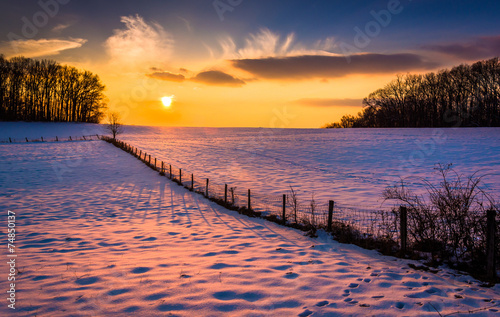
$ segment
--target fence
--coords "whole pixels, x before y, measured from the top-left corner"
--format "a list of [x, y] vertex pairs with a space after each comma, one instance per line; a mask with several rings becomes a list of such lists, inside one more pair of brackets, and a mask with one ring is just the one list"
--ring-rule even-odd
[[9, 137], [9, 138], [4, 139], [0, 139], [0, 143], [22, 143], [45, 142], [57, 142], [80, 141], [91, 141], [100, 140], [101, 136], [97, 134], [93, 135], [73, 136], [67, 136], [60, 137], [56, 136], [51, 138], [47, 138], [41, 137], [38, 139], [28, 139], [27, 137], [23, 139], [17, 139]]
[[[414, 251], [409, 246], [415, 246], [419, 241], [413, 226], [412, 218], [408, 221], [408, 210], [405, 206], [389, 209], [365, 209], [339, 204], [333, 201], [323, 204], [317, 202], [313, 199], [305, 203], [301, 202], [293, 190], [280, 196], [263, 194], [251, 190], [232, 187], [228, 184], [221, 184], [207, 178], [201, 178], [181, 168], [160, 160], [141, 150], [124, 142], [107, 137], [101, 135], [101, 139], [111, 143], [141, 160], [154, 170], [191, 191], [199, 193], [225, 207], [250, 216], [261, 217], [274, 222], [303, 230], [315, 235], [317, 229], [323, 229], [331, 234], [341, 242], [353, 243], [370, 248], [377, 248], [384, 253], [405, 256]], [[491, 210], [483, 215], [478, 215], [477, 219], [484, 219], [485, 226], [478, 229], [474, 238], [474, 248], [483, 249], [481, 254], [485, 259], [485, 273], [477, 275], [492, 281], [496, 280], [496, 270], [499, 256], [500, 242], [496, 240], [496, 233], [499, 229], [500, 222], [496, 219], [499, 215], [496, 210]]]

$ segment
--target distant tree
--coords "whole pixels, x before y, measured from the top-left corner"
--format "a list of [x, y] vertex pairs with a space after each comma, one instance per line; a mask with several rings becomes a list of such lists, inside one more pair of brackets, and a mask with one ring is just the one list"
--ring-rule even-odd
[[471, 65], [460, 65], [449, 70], [442, 70], [436, 73], [430, 73], [423, 75], [399, 75], [384, 87], [371, 93], [363, 100], [364, 110], [355, 117], [349, 115], [343, 116], [339, 122], [326, 125], [327, 128], [372, 127], [447, 127], [470, 126], [500, 126], [500, 62], [498, 57], [489, 60], [477, 62]]
[[4, 120], [45, 121], [72, 121], [98, 123], [103, 116], [106, 108], [105, 97], [103, 93], [105, 87], [101, 82], [98, 76], [86, 71], [82, 71], [70, 66], [62, 66], [51, 60], [35, 60], [22, 57], [14, 57], [7, 60], [0, 54], [0, 121]]
[[113, 136], [113, 140], [114, 138], [115, 140], [117, 135], [122, 133], [123, 131], [123, 126], [120, 120], [120, 114], [117, 112], [110, 112], [107, 117], [108, 121], [106, 128]]

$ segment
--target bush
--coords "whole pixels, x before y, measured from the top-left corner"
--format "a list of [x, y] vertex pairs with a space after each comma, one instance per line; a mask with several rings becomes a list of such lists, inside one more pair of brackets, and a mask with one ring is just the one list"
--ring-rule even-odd
[[438, 165], [435, 169], [441, 179], [439, 184], [435, 185], [428, 181], [422, 179], [420, 183], [425, 189], [425, 195], [417, 195], [408, 188], [406, 183], [402, 180], [400, 184], [385, 189], [383, 195], [386, 200], [393, 199], [401, 201], [407, 205], [408, 223], [408, 231], [411, 247], [417, 251], [427, 252], [431, 254], [434, 264], [444, 262], [453, 267], [472, 267], [484, 264], [486, 245], [486, 210], [496, 208], [491, 196], [478, 186], [485, 175], [479, 176], [477, 172], [467, 178], [454, 171], [451, 164], [447, 165]]

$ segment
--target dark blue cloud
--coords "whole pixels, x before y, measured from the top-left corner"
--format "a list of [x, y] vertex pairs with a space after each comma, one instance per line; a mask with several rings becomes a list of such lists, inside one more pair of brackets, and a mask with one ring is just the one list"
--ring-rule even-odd
[[341, 56], [311, 56], [275, 57], [269, 58], [232, 60], [233, 66], [246, 71], [258, 77], [269, 79], [299, 80], [313, 78], [335, 78], [353, 74], [374, 74], [404, 72], [419, 70], [426, 70], [433, 69], [440, 65], [427, 61], [419, 55], [413, 54], [361, 54], [363, 55]]

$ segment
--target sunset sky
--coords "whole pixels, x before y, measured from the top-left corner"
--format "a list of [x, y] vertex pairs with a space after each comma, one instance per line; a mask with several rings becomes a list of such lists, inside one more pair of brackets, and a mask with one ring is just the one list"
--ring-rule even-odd
[[[233, 127], [318, 127], [337, 120], [344, 114], [355, 114], [361, 110], [362, 99], [392, 79], [398, 73], [423, 73], [500, 55], [500, 1], [433, 1], [429, 0], [337, 1], [298, 1], [224, 0], [188, 1], [184, 0], [116, 1], [75, 0], [1, 1], [0, 20], [0, 53], [8, 57], [20, 55], [28, 57], [50, 59], [91, 71], [99, 75], [106, 87], [109, 109], [121, 112], [124, 123], [144, 125]], [[168, 108], [162, 102], [162, 97], [171, 97], [172, 102]]]

